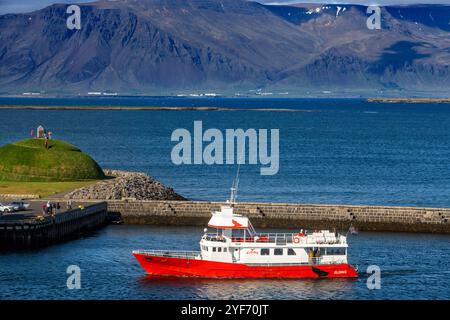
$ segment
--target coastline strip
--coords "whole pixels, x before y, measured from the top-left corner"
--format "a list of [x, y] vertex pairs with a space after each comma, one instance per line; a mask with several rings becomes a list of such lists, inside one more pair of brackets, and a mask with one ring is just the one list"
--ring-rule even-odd
[[86, 111], [90, 110], [99, 111], [256, 111], [260, 112], [264, 111], [271, 112], [322, 112], [319, 110], [307, 110], [283, 108], [232, 108], [224, 107], [202, 106], [176, 106], [172, 107], [168, 106], [47, 106], [25, 105], [24, 106], [18, 105], [0, 105], [0, 109], [32, 110], [71, 110]]
[[367, 102], [372, 103], [407, 103], [411, 104], [418, 103], [425, 103], [442, 104], [446, 104], [450, 103], [450, 98], [369, 98], [368, 97]]

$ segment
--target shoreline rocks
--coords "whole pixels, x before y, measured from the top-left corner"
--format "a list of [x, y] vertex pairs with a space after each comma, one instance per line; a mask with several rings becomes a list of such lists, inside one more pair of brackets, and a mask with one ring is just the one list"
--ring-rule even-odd
[[178, 194], [171, 188], [166, 187], [160, 182], [156, 180], [144, 173], [140, 172], [132, 172], [117, 170], [103, 170], [106, 176], [115, 178], [103, 180], [88, 186], [74, 190], [66, 194], [64, 198], [69, 200], [120, 200], [124, 199], [143, 200], [177, 200], [182, 201], [187, 199]]

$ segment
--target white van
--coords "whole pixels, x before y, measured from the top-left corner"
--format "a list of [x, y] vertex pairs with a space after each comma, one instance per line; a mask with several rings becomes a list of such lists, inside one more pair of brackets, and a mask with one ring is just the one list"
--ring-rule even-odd
[[14, 206], [10, 205], [8, 205], [0, 203], [0, 213], [2, 213], [2, 214], [14, 212]]

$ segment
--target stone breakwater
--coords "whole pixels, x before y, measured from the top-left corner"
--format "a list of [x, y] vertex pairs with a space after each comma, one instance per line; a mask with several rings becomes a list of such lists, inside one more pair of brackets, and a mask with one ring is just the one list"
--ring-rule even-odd
[[[442, 208], [396, 207], [378, 206], [323, 205], [274, 203], [237, 203], [236, 212], [249, 217], [255, 227], [265, 228], [312, 229], [328, 229], [335, 228], [339, 230], [347, 230], [351, 224], [362, 231], [420, 232], [425, 233], [445, 233], [450, 234], [450, 209]], [[171, 201], [108, 201], [108, 212], [116, 214], [120, 214], [124, 222], [128, 224], [180, 225], [206, 226], [212, 211], [219, 210], [221, 203], [217, 202]]]
[[131, 172], [116, 170], [104, 170], [105, 175], [113, 178], [104, 180], [85, 187], [73, 190], [64, 196], [65, 199], [88, 200], [119, 200], [123, 199], [146, 200], [186, 200], [185, 198], [177, 194], [174, 190], [163, 185], [163, 184], [144, 173], [136, 172]]
[[366, 101], [373, 103], [426, 103], [430, 104], [428, 103], [446, 104], [450, 103], [450, 98], [370, 98]]

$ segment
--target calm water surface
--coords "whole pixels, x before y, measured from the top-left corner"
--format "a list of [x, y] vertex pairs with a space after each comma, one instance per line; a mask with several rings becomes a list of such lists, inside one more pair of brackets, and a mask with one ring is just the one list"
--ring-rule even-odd
[[[270, 299], [450, 299], [450, 272], [448, 266], [450, 259], [449, 236], [382, 233], [365, 233], [349, 237], [350, 247], [349, 253], [351, 264], [358, 264], [361, 274], [358, 280], [335, 279], [315, 280], [247, 280], [154, 279], [147, 277], [131, 253], [132, 249], [151, 248], [197, 250], [202, 228], [196, 227], [182, 227], [124, 226], [110, 226], [82, 239], [77, 240], [35, 251], [6, 254], [0, 254], [0, 299], [7, 299]], [[381, 290], [369, 290], [366, 285], [367, 277], [364, 273], [368, 265], [378, 265], [381, 269]], [[66, 286], [67, 275], [66, 270], [69, 265], [78, 265], [81, 269], [81, 290], [68, 290]]]
[[370, 104], [358, 99], [324, 99], [310, 100], [288, 99], [214, 99], [136, 98], [22, 99], [0, 98], [0, 104], [83, 105], [155, 105], [178, 106], [207, 105], [224, 106], [236, 109], [249, 108], [289, 108], [308, 112], [206, 111], [84, 111], [0, 110], [0, 145], [28, 137], [30, 129], [42, 124], [54, 133], [55, 138], [69, 141], [94, 157], [102, 167], [145, 171], [190, 199], [224, 200], [237, 170], [235, 165], [173, 165], [170, 152], [176, 143], [170, 141], [172, 132], [178, 128], [186, 128], [192, 132], [194, 120], [203, 120], [203, 128], [234, 129], [263, 128], [280, 130], [280, 170], [275, 176], [260, 176], [260, 166], [248, 165], [241, 167], [239, 201], [268, 201], [357, 204], [404, 205], [450, 207], [450, 107], [446, 105], [407, 104]]
[[[170, 142], [171, 133], [178, 128], [192, 129], [194, 120], [202, 120], [204, 128], [232, 129], [241, 128], [280, 128], [280, 172], [273, 176], [259, 176], [259, 166], [246, 165], [241, 168], [239, 201], [256, 201], [396, 205], [450, 207], [450, 108], [445, 105], [368, 104], [362, 100], [236, 99], [115, 98], [89, 99], [0, 99], [0, 104], [45, 105], [106, 105], [223, 106], [236, 109], [249, 108], [291, 108], [302, 112], [208, 111], [56, 111], [0, 109], [0, 145], [28, 137], [30, 129], [41, 123], [54, 133], [55, 138], [70, 141], [94, 157], [103, 168], [145, 171], [190, 199], [221, 200], [227, 197], [237, 166], [173, 165], [169, 156], [174, 143]], [[202, 228], [166, 228], [146, 226], [110, 226], [84, 238], [40, 250], [0, 254], [0, 299], [7, 299], [221, 299], [311, 299], [450, 299], [450, 236], [379, 233], [363, 233], [350, 239], [350, 261], [359, 266], [362, 275], [356, 280], [223, 281], [203, 280], [150, 280], [130, 254], [133, 249], [148, 248], [197, 250]], [[368, 265], [379, 265], [382, 271], [382, 290], [368, 290], [364, 273]], [[82, 272], [82, 290], [66, 289], [67, 266], [80, 265]]]

